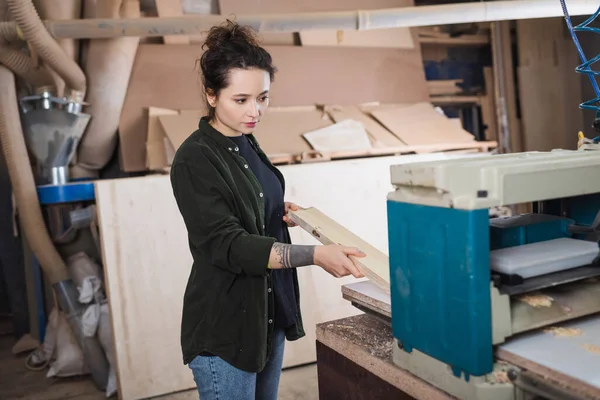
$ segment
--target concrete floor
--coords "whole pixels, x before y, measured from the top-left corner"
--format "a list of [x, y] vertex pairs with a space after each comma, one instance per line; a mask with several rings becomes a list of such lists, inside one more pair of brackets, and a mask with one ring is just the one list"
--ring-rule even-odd
[[[91, 400], [101, 400], [106, 399], [103, 393], [97, 391], [89, 377], [54, 379], [45, 377], [47, 370], [39, 371], [30, 371], [25, 366], [25, 356], [15, 356], [10, 352], [13, 342], [12, 335], [3, 334], [0, 328], [0, 399], [5, 400], [17, 399], [22, 400], [68, 400], [72, 399]], [[279, 400], [318, 400], [317, 372], [316, 364], [305, 366], [288, 369], [283, 371], [280, 383]], [[189, 400], [198, 399], [198, 394], [193, 390], [159, 397], [163, 400]]]

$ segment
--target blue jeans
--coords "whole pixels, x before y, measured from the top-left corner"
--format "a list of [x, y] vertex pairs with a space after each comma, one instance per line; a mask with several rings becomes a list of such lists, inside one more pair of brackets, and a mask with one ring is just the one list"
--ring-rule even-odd
[[272, 354], [264, 369], [258, 373], [251, 373], [237, 369], [217, 356], [197, 356], [189, 363], [189, 367], [192, 371], [199, 395], [200, 400], [277, 400], [279, 381], [281, 372], [285, 341], [285, 334], [283, 330], [275, 330], [273, 338]]

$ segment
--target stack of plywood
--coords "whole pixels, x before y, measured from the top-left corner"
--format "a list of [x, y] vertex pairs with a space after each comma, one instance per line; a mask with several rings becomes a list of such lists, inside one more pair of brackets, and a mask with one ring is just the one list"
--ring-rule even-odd
[[[271, 102], [272, 107], [313, 107], [320, 105], [355, 107], [365, 103], [406, 104], [423, 107], [420, 103], [430, 103], [430, 90], [425, 78], [417, 29], [395, 28], [375, 31], [304, 31], [297, 33], [260, 34], [278, 69], [272, 89]], [[121, 165], [126, 172], [143, 172], [151, 168], [147, 149], [158, 147], [147, 134], [152, 128], [153, 109], [166, 109], [178, 113], [182, 110], [203, 110], [204, 100], [200, 76], [196, 64], [203, 51], [200, 44], [204, 36], [200, 35], [184, 39], [165, 38], [165, 44], [143, 44], [139, 47], [119, 125]], [[413, 0], [377, 0], [369, 2], [362, 0], [311, 0], [307, 2], [264, 0], [219, 0], [219, 7], [221, 15], [233, 18], [240, 14], [285, 13], [316, 11], [338, 11], [413, 6]], [[441, 127], [436, 123], [415, 125], [415, 121], [406, 121], [420, 130], [419, 137], [437, 137], [437, 140], [415, 141], [415, 133], [410, 141], [405, 141], [390, 125], [389, 115], [382, 116], [388, 123], [382, 121], [372, 113], [367, 116], [389, 131], [388, 137], [375, 147], [381, 149], [381, 144], [393, 143], [390, 147], [430, 146], [429, 150], [417, 148], [413, 151], [439, 151], [456, 148], [455, 141], [445, 142], [445, 138], [451, 136], [426, 130]], [[314, 151], [301, 136], [292, 140], [296, 147], [280, 148], [274, 143], [270, 153], [296, 159], [303, 154], [314, 160]], [[278, 114], [284, 126], [278, 128], [278, 136], [293, 130], [302, 135], [298, 129], [289, 129], [298, 113]], [[157, 5], [158, 15], [173, 15], [178, 12], [168, 0], [161, 0]], [[401, 153], [378, 150], [364, 151], [364, 155]], [[191, 130], [177, 131], [178, 136], [191, 134]], [[483, 147], [493, 147], [496, 143], [487, 143]], [[394, 126], [401, 124], [395, 116]], [[328, 159], [320, 154], [318, 159]], [[265, 129], [265, 136], [272, 135]]]
[[[447, 118], [427, 102], [400, 104], [381, 104], [287, 107], [272, 108], [262, 118], [255, 131], [255, 135], [265, 152], [275, 164], [362, 157], [366, 156], [433, 152], [469, 149], [484, 151], [491, 146], [490, 142], [477, 142], [472, 135], [461, 127], [460, 120]], [[157, 171], [170, 166], [174, 153], [188, 135], [197, 129], [199, 119], [203, 114], [203, 110], [178, 110], [149, 107], [148, 120], [146, 164], [149, 170]]]

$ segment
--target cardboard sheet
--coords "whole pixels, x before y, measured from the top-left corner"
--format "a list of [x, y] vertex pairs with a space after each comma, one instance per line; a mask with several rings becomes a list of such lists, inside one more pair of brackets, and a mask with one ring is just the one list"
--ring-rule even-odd
[[[428, 101], [429, 97], [419, 50], [372, 48], [342, 48], [287, 46], [267, 46], [279, 71], [272, 87], [271, 106], [301, 106], [319, 104], [357, 104], [374, 101], [388, 103]], [[119, 127], [122, 167], [127, 172], [146, 171], [146, 157], [147, 115], [144, 110], [151, 107], [173, 109], [204, 109], [201, 80], [195, 65], [202, 52], [201, 46], [163, 45], [144, 44], [139, 46], [121, 116]], [[306, 73], [313, 70], [318, 73]]]
[[386, 106], [373, 109], [370, 113], [400, 139], [409, 145], [430, 145], [444, 143], [465, 143], [474, 142], [474, 137], [448, 118], [442, 115], [429, 103], [418, 103], [409, 105], [393, 107]]

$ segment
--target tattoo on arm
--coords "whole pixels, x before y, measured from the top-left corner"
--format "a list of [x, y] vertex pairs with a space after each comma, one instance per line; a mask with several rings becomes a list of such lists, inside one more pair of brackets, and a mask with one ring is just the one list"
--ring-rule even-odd
[[315, 246], [309, 245], [294, 245], [282, 243], [276, 243], [272, 246], [276, 253], [277, 259], [282, 268], [295, 268], [314, 264], [314, 254]]

